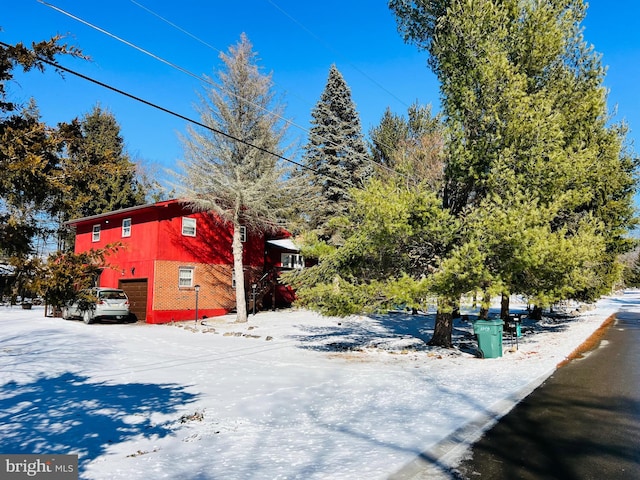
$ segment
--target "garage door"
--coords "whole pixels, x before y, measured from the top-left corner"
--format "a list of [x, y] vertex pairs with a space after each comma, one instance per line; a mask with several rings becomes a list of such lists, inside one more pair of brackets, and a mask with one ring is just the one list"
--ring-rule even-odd
[[147, 300], [147, 293], [148, 279], [135, 279], [133, 280], [119, 280], [119, 288], [125, 291], [128, 297], [129, 297], [131, 313], [134, 314], [138, 322], [146, 322]]

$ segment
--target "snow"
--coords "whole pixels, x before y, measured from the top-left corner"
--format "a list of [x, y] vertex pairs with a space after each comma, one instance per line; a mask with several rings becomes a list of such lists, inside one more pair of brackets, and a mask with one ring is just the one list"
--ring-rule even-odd
[[454, 335], [456, 350], [426, 347], [433, 328], [433, 315], [411, 315], [401, 312], [371, 317], [329, 318], [302, 310], [257, 313], [247, 324], [236, 324], [230, 316], [170, 325], [120, 324], [95, 324], [45, 317], [42, 308], [0, 307], [0, 453], [78, 453], [81, 479], [328, 479], [437, 478], [436, 471], [457, 464], [471, 442], [541, 382], [612, 314], [621, 309], [640, 309], [640, 292], [630, 291], [600, 300], [592, 309], [568, 316], [523, 321], [524, 334], [516, 346], [505, 336], [503, 358], [483, 359], [476, 357], [471, 322], [456, 320]]

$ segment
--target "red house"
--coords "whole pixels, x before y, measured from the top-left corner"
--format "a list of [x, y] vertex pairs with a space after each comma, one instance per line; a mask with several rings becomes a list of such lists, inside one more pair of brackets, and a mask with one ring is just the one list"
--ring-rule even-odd
[[[214, 214], [206, 212], [194, 212], [176, 199], [148, 205], [138, 206], [70, 221], [66, 224], [76, 228], [75, 253], [104, 247], [108, 244], [119, 242], [124, 245], [116, 254], [108, 258], [109, 267], [102, 271], [96, 285], [124, 289], [130, 298], [131, 310], [140, 322], [155, 323], [195, 319], [197, 285], [198, 317], [223, 315], [236, 309], [235, 288], [239, 276], [233, 271], [232, 242], [232, 227], [223, 223]], [[250, 312], [254, 306], [286, 304], [293, 300], [293, 291], [277, 283], [277, 274], [281, 269], [301, 268], [304, 261], [285, 230], [273, 238], [250, 232], [243, 228], [241, 232], [244, 245], [244, 279]]]

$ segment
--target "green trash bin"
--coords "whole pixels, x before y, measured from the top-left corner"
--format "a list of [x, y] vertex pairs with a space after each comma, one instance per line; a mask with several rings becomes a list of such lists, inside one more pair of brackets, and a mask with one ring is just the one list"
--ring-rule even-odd
[[502, 357], [503, 352], [502, 345], [502, 337], [504, 321], [500, 319], [494, 320], [479, 320], [473, 324], [474, 333], [477, 337], [479, 348], [483, 355], [483, 358], [493, 358]]

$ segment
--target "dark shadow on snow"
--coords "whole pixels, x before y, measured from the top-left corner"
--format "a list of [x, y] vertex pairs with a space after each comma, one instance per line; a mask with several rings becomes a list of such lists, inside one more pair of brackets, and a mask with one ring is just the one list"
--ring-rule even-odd
[[31, 383], [21, 384], [10, 382], [0, 387], [0, 451], [6, 454], [78, 454], [80, 468], [104, 453], [109, 445], [126, 441], [140, 435], [147, 437], [164, 437], [172, 432], [173, 422], [157, 424], [150, 420], [150, 413], [170, 414], [177, 413], [178, 407], [196, 400], [196, 395], [186, 392], [183, 386], [171, 384], [132, 383], [128, 384], [95, 383], [84, 377], [69, 372], [58, 376], [39, 379]]
[[[406, 350], [419, 351], [428, 349], [427, 343], [433, 334], [435, 315], [413, 314], [402, 312], [391, 312], [393, 313], [369, 315], [365, 320], [361, 317], [349, 317], [341, 320], [337, 320], [334, 326], [322, 327], [303, 325], [297, 326], [304, 333], [290, 337], [299, 341], [300, 348], [326, 352], [357, 351], [367, 348], [375, 348], [392, 351], [397, 350]], [[457, 319], [454, 323], [452, 337], [454, 345], [461, 350], [466, 350], [469, 343], [475, 341], [473, 336], [471, 323], [467, 320]]]
[[[320, 326], [298, 325], [297, 327], [303, 333], [289, 337], [298, 342], [299, 348], [324, 352], [357, 352], [366, 349], [377, 349], [395, 352], [402, 351], [427, 351], [440, 350], [440, 347], [431, 347], [427, 345], [433, 334], [436, 314], [410, 313], [402, 310], [383, 314], [374, 314], [363, 317], [354, 316], [336, 320], [333, 326]], [[466, 314], [453, 320], [452, 342], [455, 349], [447, 350], [452, 353], [456, 351], [479, 356], [478, 343], [472, 326], [478, 319], [477, 315]], [[541, 332], [560, 332], [566, 330], [571, 322], [575, 320], [575, 316], [545, 316], [539, 321], [526, 317], [527, 311], [514, 310], [510, 313], [521, 315], [521, 334], [525, 337]], [[503, 346], [508, 347], [515, 346], [516, 338], [504, 325]], [[497, 319], [500, 311], [490, 311], [490, 318]]]

